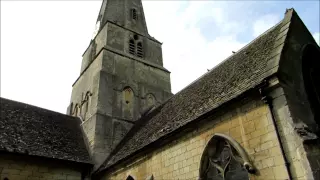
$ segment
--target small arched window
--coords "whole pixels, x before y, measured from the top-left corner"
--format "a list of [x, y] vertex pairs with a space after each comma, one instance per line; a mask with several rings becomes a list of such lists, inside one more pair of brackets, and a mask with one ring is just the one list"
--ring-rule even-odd
[[130, 39], [129, 42], [129, 53], [133, 55], [135, 55], [135, 43], [133, 39]]
[[127, 119], [129, 119], [133, 118], [133, 116], [134, 94], [133, 90], [129, 87], [125, 87], [127, 88], [124, 88], [122, 93], [123, 95], [122, 105], [123, 117]]
[[142, 44], [143, 43], [139, 42], [137, 44], [137, 56], [141, 58], [143, 57], [143, 49]]
[[137, 14], [137, 10], [133, 8], [131, 10], [131, 17], [133, 20], [137, 20], [138, 19]]

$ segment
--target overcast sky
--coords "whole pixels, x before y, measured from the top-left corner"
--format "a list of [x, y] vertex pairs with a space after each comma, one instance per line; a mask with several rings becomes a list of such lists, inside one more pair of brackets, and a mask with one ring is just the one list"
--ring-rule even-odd
[[[1, 1], [1, 97], [27, 103], [60, 112], [65, 113], [70, 100], [72, 85], [79, 75], [82, 55], [89, 44], [93, 32], [100, 7], [102, 1]], [[172, 92], [175, 93], [182, 89], [190, 83], [213, 67], [249, 42], [282, 19], [287, 8], [295, 8], [299, 15], [315, 38], [319, 43], [319, 5], [319, 1], [240, 1], [236, 2], [228, 1], [163, 1], [147, 0], [143, 2], [149, 33], [163, 43], [164, 66], [171, 71]]]

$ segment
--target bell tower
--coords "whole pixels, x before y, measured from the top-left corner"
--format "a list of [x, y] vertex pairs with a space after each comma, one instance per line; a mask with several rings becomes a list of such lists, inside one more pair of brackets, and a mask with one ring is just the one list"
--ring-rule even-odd
[[146, 24], [141, 0], [103, 0], [102, 5], [97, 20], [97, 25], [91, 41], [88, 47], [83, 54], [82, 63], [80, 74], [73, 86], [70, 105], [67, 113], [71, 115], [80, 117], [83, 121], [82, 126], [87, 138], [91, 154], [95, 163], [100, 164], [109, 155], [111, 151], [122, 139], [139, 118], [143, 112], [151, 106], [158, 105], [171, 96], [170, 72], [163, 67], [162, 52], [161, 43], [149, 35]]

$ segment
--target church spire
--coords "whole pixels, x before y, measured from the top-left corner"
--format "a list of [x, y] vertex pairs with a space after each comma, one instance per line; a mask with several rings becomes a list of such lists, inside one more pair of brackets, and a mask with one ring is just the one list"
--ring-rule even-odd
[[161, 44], [148, 34], [141, 0], [103, 0], [97, 21], [98, 22], [94, 36], [83, 55], [82, 60], [81, 72], [79, 77], [73, 85], [73, 87], [68, 114], [79, 117], [83, 120], [82, 126], [88, 140], [91, 155], [95, 164], [100, 164], [106, 158], [122, 139], [144, 112], [152, 106], [157, 106], [171, 96], [170, 72], [163, 67], [162, 51]]
[[111, 22], [138, 33], [144, 36], [149, 36], [146, 23], [143, 9], [142, 2], [141, 0], [103, 0], [102, 4], [97, 20], [97, 24], [99, 27], [99, 31], [107, 22]]

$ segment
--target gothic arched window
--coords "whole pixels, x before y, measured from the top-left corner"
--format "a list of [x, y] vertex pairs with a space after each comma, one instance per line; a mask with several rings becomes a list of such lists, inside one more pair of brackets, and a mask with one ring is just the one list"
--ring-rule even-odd
[[230, 180], [234, 179], [249, 180], [249, 173], [253, 173], [254, 171], [253, 165], [250, 162], [248, 156], [240, 144], [230, 137], [224, 134], [216, 133], [210, 140], [205, 148], [205, 149], [201, 158], [200, 171], [200, 180]]

